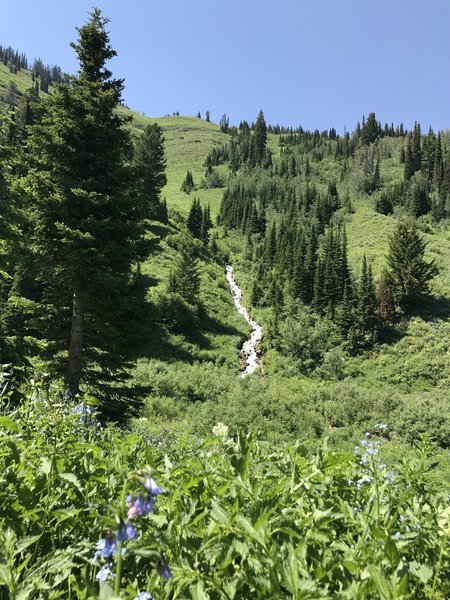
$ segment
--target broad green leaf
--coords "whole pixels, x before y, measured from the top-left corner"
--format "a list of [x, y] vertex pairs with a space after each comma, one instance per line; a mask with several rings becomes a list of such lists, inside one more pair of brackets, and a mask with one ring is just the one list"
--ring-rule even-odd
[[428, 565], [421, 563], [416, 562], [418, 561], [413, 561], [409, 563], [409, 567], [411, 574], [415, 576], [421, 580], [425, 585], [429, 581], [433, 574], [433, 570]]
[[16, 422], [12, 419], [10, 417], [4, 416], [0, 416], [0, 427], [2, 427], [10, 430], [11, 431], [16, 431], [14, 432], [20, 431], [20, 427], [17, 422]]
[[389, 535], [386, 540], [384, 548], [385, 554], [392, 566], [396, 566], [400, 559], [400, 555], [393, 539]]
[[62, 479], [73, 485], [78, 491], [82, 492], [82, 486], [79, 480], [75, 474], [71, 473], [60, 473], [59, 475], [61, 479]]
[[211, 516], [216, 522], [221, 523], [227, 523], [230, 521], [230, 517], [226, 510], [214, 499], [211, 502]]
[[192, 600], [209, 600], [210, 596], [206, 593], [203, 584], [202, 580], [198, 580], [197, 583], [191, 586], [190, 587], [191, 596]]
[[15, 549], [15, 554], [19, 554], [23, 552], [25, 549], [34, 544], [40, 539], [41, 535], [36, 535], [32, 536], [28, 536], [21, 538], [16, 542]]

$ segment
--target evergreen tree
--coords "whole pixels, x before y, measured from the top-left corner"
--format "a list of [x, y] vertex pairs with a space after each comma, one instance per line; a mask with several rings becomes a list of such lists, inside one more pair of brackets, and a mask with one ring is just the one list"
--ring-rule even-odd
[[274, 264], [276, 259], [277, 247], [277, 234], [276, 225], [273, 221], [266, 237], [265, 243], [264, 258], [264, 262], [266, 266], [270, 269]]
[[368, 145], [375, 142], [379, 136], [380, 132], [380, 125], [376, 119], [376, 116], [374, 112], [371, 112], [366, 120], [363, 121], [363, 125], [361, 131], [360, 137], [361, 141], [364, 145]]
[[167, 198], [163, 198], [160, 202], [159, 204], [157, 216], [154, 218], [159, 221], [166, 224], [168, 223], [168, 209], [166, 199]]
[[444, 178], [444, 168], [442, 150], [441, 134], [439, 132], [436, 140], [434, 157], [433, 158], [433, 187], [439, 192]]
[[213, 226], [210, 213], [210, 206], [208, 205], [203, 208], [200, 232], [200, 238], [205, 245], [207, 245], [209, 240], [209, 231]]
[[264, 160], [266, 156], [267, 128], [262, 110], [259, 113], [255, 123], [253, 134], [251, 140], [251, 153], [250, 158], [253, 165], [261, 164]]
[[376, 326], [377, 318], [377, 301], [371, 266], [367, 266], [367, 260], [365, 254], [363, 257], [361, 273], [357, 294], [357, 300], [356, 315], [358, 324], [362, 331], [372, 337]]
[[396, 302], [400, 305], [411, 305], [419, 298], [430, 294], [430, 281], [438, 272], [433, 260], [430, 264], [424, 260], [426, 244], [413, 224], [400, 223], [389, 240], [389, 252], [387, 260], [389, 278], [392, 283], [392, 289]]
[[378, 289], [378, 312], [381, 322], [385, 323], [389, 322], [393, 319], [395, 310], [394, 301], [390, 288], [389, 279], [386, 269], [383, 267], [380, 277]]
[[29, 88], [21, 97], [18, 102], [15, 113], [15, 143], [18, 145], [25, 143], [29, 134], [29, 126], [34, 124], [38, 121], [39, 107], [39, 97], [34, 88]]
[[203, 215], [202, 210], [199, 199], [194, 198], [188, 216], [186, 224], [189, 231], [193, 237], [197, 239], [201, 239], [202, 235], [202, 223]]
[[178, 242], [178, 252], [174, 262], [174, 267], [170, 274], [168, 288], [170, 292], [178, 294], [182, 297], [184, 301], [193, 306], [197, 306], [199, 302], [200, 282], [200, 276], [197, 262], [195, 245], [191, 236], [188, 234], [181, 236]]
[[336, 322], [341, 334], [344, 338], [347, 337], [352, 327], [354, 327], [356, 321], [352, 295], [350, 290], [345, 286], [342, 300], [337, 307], [334, 321]]
[[434, 165], [434, 161], [436, 149], [436, 136], [433, 131], [431, 127], [430, 128], [428, 134], [424, 139], [423, 143], [422, 156], [422, 169], [426, 182], [427, 191], [429, 192], [431, 189], [433, 179]]
[[409, 181], [409, 180], [415, 172], [411, 138], [408, 135], [407, 143], [404, 160], [404, 178], [405, 182]]
[[421, 137], [421, 128], [420, 124], [416, 122], [414, 126], [412, 137], [412, 155], [413, 167], [414, 173], [421, 169], [422, 165], [422, 160]]
[[411, 177], [409, 185], [408, 196], [408, 206], [411, 213], [414, 217], [417, 217], [425, 214], [429, 211], [430, 205], [426, 185], [426, 181], [422, 173], [423, 172], [417, 172]]
[[388, 215], [393, 213], [393, 208], [392, 201], [386, 193], [382, 193], [380, 197], [376, 201], [375, 206], [375, 210], [379, 213], [384, 215]]
[[135, 173], [137, 184], [137, 193], [142, 204], [143, 214], [149, 218], [158, 219], [160, 208], [160, 195], [162, 188], [166, 185], [167, 181], [165, 170], [166, 168], [166, 160], [164, 156], [164, 139], [160, 127], [156, 124], [147, 125], [141, 137], [137, 140], [134, 150], [134, 161]]
[[228, 133], [229, 129], [229, 116], [228, 118], [226, 114], [223, 114], [220, 120], [220, 128], [221, 132], [226, 133]]
[[181, 186], [181, 191], [183, 191], [188, 194], [193, 190], [195, 189], [195, 185], [194, 180], [192, 174], [190, 170], [187, 170], [185, 178]]
[[62, 357], [66, 393], [71, 398], [79, 392], [81, 379], [98, 387], [110, 381], [112, 375], [119, 377], [127, 359], [126, 349], [133, 347], [134, 330], [131, 326], [136, 311], [132, 301], [136, 290], [132, 286], [132, 264], [144, 258], [146, 251], [141, 208], [130, 193], [131, 172], [126, 163], [130, 148], [130, 141], [125, 119], [116, 112], [123, 87], [123, 81], [114, 79], [104, 64], [117, 53], [111, 47], [105, 26], [107, 22], [98, 9], [94, 9], [87, 24], [78, 29], [78, 41], [72, 45], [79, 59], [80, 67], [78, 77], [70, 77], [66, 83], [59, 85], [44, 104], [40, 122], [33, 127], [28, 143], [33, 165], [25, 185], [34, 202], [34, 222], [33, 241], [40, 267], [38, 279], [44, 289], [43, 302], [47, 305], [46, 336], [53, 342], [54, 368], [58, 367], [57, 357]]

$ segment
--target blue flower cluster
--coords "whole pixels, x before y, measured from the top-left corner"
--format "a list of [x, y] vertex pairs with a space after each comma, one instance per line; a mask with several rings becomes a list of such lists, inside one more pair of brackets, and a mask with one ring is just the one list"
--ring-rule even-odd
[[148, 592], [143, 591], [145, 592], [141, 592], [132, 600], [153, 600], [153, 596]]
[[149, 494], [137, 496], [127, 496], [127, 504], [129, 508], [128, 513], [128, 518], [132, 519], [137, 516], [142, 516], [152, 512], [156, 500], [156, 496], [165, 492], [156, 483], [153, 478], [148, 477], [144, 482], [144, 487]]
[[[136, 496], [131, 495], [126, 498], [128, 509], [128, 521], [121, 520], [116, 533], [111, 533], [97, 542], [93, 559], [96, 563], [99, 559], [108, 560], [112, 560], [118, 554], [118, 544], [122, 544], [129, 540], [134, 540], [138, 538], [139, 534], [132, 521], [135, 517], [145, 515], [153, 511], [157, 495], [164, 493], [164, 490], [157, 484], [153, 478], [147, 477], [142, 484], [147, 493]], [[113, 562], [108, 562], [101, 567], [95, 577], [100, 581], [106, 581], [115, 577], [113, 570]], [[160, 576], [166, 579], [172, 578], [172, 574], [167, 564], [161, 556], [157, 564], [157, 570]], [[152, 600], [152, 595], [148, 592], [140, 592], [134, 600]], [[87, 414], [85, 413], [80, 410], [80, 414]], [[124, 547], [121, 554], [125, 553]]]
[[84, 424], [87, 424], [95, 426], [99, 426], [100, 424], [99, 420], [96, 417], [97, 411], [94, 407], [83, 402], [83, 403], [77, 405], [73, 408], [73, 412], [75, 415], [79, 415], [79, 421]]
[[378, 456], [380, 443], [378, 440], [370, 440], [371, 434], [368, 432], [365, 434], [367, 438], [360, 441], [360, 445], [355, 447], [355, 455], [361, 454], [361, 459], [360, 464], [366, 466], [368, 462], [372, 459], [374, 459]]
[[[379, 461], [380, 440], [372, 439], [372, 435], [370, 432], [366, 432], [364, 439], [360, 440], [359, 445], [355, 446], [355, 456], [360, 457], [360, 466], [367, 467], [369, 466], [377, 471], [378, 477], [382, 476], [388, 483], [390, 485], [395, 481], [395, 475], [391, 470], [386, 470], [387, 466]], [[373, 478], [366, 475], [355, 484], [359, 488], [365, 484], [369, 484], [373, 482]], [[388, 428], [387, 424], [379, 423], [373, 427], [381, 433], [386, 432]], [[351, 480], [348, 480], [349, 485], [355, 483]]]

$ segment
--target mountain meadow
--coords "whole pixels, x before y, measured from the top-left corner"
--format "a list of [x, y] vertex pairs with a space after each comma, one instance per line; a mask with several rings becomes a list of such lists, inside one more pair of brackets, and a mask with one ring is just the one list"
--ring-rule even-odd
[[[80, 63], [74, 76], [0, 45], [0, 558], [0, 600], [65, 599], [196, 600], [447, 599], [450, 591], [450, 132], [380, 122], [372, 111], [350, 132], [312, 131], [266, 123], [262, 109], [252, 123], [230, 124], [227, 114], [214, 124], [209, 113], [148, 118], [123, 104], [124, 83], [108, 69], [115, 54], [104, 16], [95, 8], [71, 45]], [[242, 377], [247, 357], [240, 351], [252, 328], [236, 309], [224, 266], [231, 265], [244, 307], [262, 330], [256, 371]]]

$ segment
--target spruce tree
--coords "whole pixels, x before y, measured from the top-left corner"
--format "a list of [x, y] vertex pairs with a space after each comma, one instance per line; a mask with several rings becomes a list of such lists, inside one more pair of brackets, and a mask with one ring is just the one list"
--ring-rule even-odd
[[193, 190], [195, 189], [195, 185], [194, 180], [192, 174], [190, 170], [187, 170], [185, 178], [182, 183], [181, 187], [181, 191], [183, 191], [188, 194]]
[[414, 172], [415, 172], [421, 169], [422, 163], [421, 134], [421, 128], [420, 124], [416, 122], [414, 126], [412, 137], [412, 152], [413, 168]]
[[395, 311], [394, 301], [392, 295], [389, 279], [386, 269], [384, 267], [381, 272], [378, 289], [378, 313], [382, 323], [388, 323], [393, 319]]
[[376, 326], [377, 318], [377, 301], [371, 266], [368, 266], [366, 256], [363, 256], [361, 274], [357, 294], [357, 300], [356, 315], [358, 324], [362, 331], [368, 335], [372, 336]]
[[367, 120], [363, 120], [363, 124], [360, 137], [361, 141], [364, 145], [368, 145], [375, 142], [379, 136], [380, 130], [380, 125], [376, 119], [376, 116], [374, 112], [370, 112]]
[[433, 260], [430, 264], [424, 260], [426, 244], [414, 224], [399, 223], [396, 229], [389, 239], [389, 253], [387, 258], [388, 274], [396, 302], [400, 305], [412, 305], [419, 298], [430, 294], [430, 281], [438, 272]]
[[178, 252], [174, 262], [174, 267], [170, 274], [168, 288], [170, 292], [177, 294], [182, 297], [185, 302], [192, 306], [196, 306], [199, 302], [200, 282], [200, 275], [197, 262], [195, 245], [191, 236], [187, 234], [181, 236], [178, 242]]
[[266, 154], [267, 128], [262, 110], [261, 109], [256, 120], [252, 137], [251, 142], [250, 158], [253, 165], [261, 164], [265, 158]]
[[210, 213], [210, 206], [208, 205], [203, 208], [202, 212], [202, 216], [200, 232], [200, 238], [205, 245], [207, 245], [209, 240], [209, 231], [213, 226]]
[[28, 145], [33, 164], [25, 183], [34, 203], [34, 228], [32, 240], [40, 266], [38, 278], [44, 289], [43, 302], [47, 307], [46, 336], [51, 342], [54, 357], [53, 366], [58, 367], [57, 358], [62, 358], [66, 395], [73, 398], [80, 390], [80, 381], [91, 382], [97, 387], [109, 382], [112, 376], [119, 377], [128, 356], [125, 349], [133, 346], [133, 314], [132, 265], [144, 257], [146, 250], [140, 203], [135, 203], [131, 191], [131, 172], [127, 164], [130, 148], [130, 140], [125, 118], [116, 112], [123, 88], [123, 80], [115, 79], [105, 65], [116, 53], [111, 47], [106, 29], [107, 22], [98, 9], [94, 9], [87, 24], [78, 29], [78, 41], [72, 44], [80, 64], [78, 76], [69, 77], [66, 83], [59, 85], [43, 105], [41, 121], [33, 126]]
[[192, 236], [197, 239], [201, 239], [202, 231], [202, 221], [203, 215], [202, 210], [199, 199], [194, 198], [188, 215], [186, 224], [189, 231]]
[[136, 181], [137, 193], [142, 204], [143, 214], [152, 219], [157, 219], [160, 212], [160, 194], [162, 189], [166, 184], [167, 180], [165, 171], [166, 167], [166, 160], [164, 154], [164, 139], [160, 127], [156, 124], [147, 125], [142, 135], [136, 142], [134, 150], [134, 164]]
[[415, 171], [413, 155], [411, 137], [408, 136], [406, 150], [405, 149], [404, 168], [404, 178], [405, 182], [409, 181]]
[[442, 150], [441, 135], [439, 131], [436, 142], [435, 149], [435, 153], [433, 159], [433, 186], [435, 190], [440, 191], [441, 186], [444, 178], [444, 170]]

